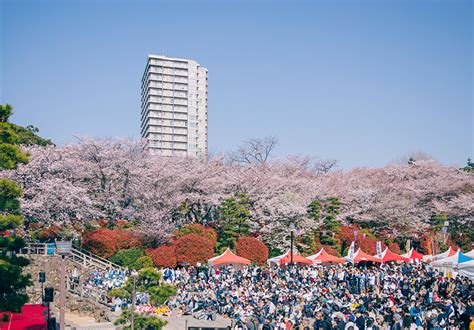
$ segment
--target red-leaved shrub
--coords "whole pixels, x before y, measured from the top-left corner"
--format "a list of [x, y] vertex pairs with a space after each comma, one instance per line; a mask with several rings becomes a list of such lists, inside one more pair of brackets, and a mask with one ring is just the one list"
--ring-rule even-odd
[[397, 254], [400, 254], [401, 252], [400, 248], [398, 244], [399, 243], [393, 242], [389, 242], [388, 245], [389, 250]]
[[200, 235], [196, 234], [187, 234], [176, 240], [175, 243], [176, 247], [175, 250], [176, 262], [187, 262], [194, 266], [198, 262], [202, 263], [206, 263], [208, 259], [212, 257], [214, 250], [214, 245], [212, 241]]
[[92, 253], [105, 258], [108, 258], [115, 254], [120, 249], [126, 249], [141, 246], [141, 241], [140, 236], [130, 231], [126, 231], [118, 229], [112, 230], [110, 229], [100, 228], [87, 233], [86, 233], [82, 242], [84, 247]]
[[140, 247], [142, 244], [141, 237], [136, 233], [132, 231], [128, 231], [117, 229], [116, 229], [112, 231], [114, 231], [118, 241], [119, 247], [119, 249], [126, 249], [136, 247]]
[[356, 226], [342, 226], [336, 236], [341, 242], [345, 242], [345, 243], [348, 247], [354, 240], [354, 231], [359, 231], [360, 229]]
[[118, 237], [115, 231], [108, 229], [101, 228], [87, 233], [83, 239], [82, 243], [84, 247], [92, 253], [105, 258], [108, 258], [114, 255], [117, 251], [119, 247]]
[[[366, 236], [365, 238], [363, 237], [358, 237], [358, 238], [356, 242], [357, 247], [361, 249], [364, 252], [371, 255], [375, 255], [377, 253], [376, 250], [376, 246], [377, 240], [373, 238]], [[382, 241], [382, 252], [385, 248], [385, 245]]]
[[191, 234], [197, 234], [202, 236], [210, 240], [213, 244], [213, 246], [215, 246], [217, 242], [217, 233], [215, 229], [198, 224], [189, 224], [174, 233], [177, 238], [180, 238], [186, 235]]
[[[324, 248], [325, 251], [330, 254], [336, 256], [340, 256], [340, 255], [339, 251], [335, 248], [328, 245], [323, 245], [320, 247]], [[319, 248], [318, 250], [315, 252], [319, 252]]]
[[156, 267], [171, 268], [176, 267], [177, 262], [175, 254], [175, 245], [163, 245], [159, 247], [152, 249], [147, 249], [146, 254], [152, 259], [153, 263]]
[[42, 230], [41, 231], [38, 236], [39, 236], [40, 241], [53, 241], [59, 238], [60, 236], [61, 230], [58, 226], [54, 225], [53, 225], [48, 228], [46, 228]]
[[259, 265], [264, 265], [268, 257], [268, 249], [264, 243], [255, 238], [251, 237], [243, 236], [238, 239], [235, 245], [236, 254], [242, 257], [249, 259], [253, 263]]

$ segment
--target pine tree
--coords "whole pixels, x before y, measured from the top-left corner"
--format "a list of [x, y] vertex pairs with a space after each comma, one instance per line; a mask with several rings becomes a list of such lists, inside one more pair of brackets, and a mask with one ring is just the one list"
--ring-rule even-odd
[[[147, 293], [149, 297], [149, 301], [151, 305], [159, 306], [166, 302], [171, 297], [176, 294], [176, 289], [170, 285], [160, 283], [161, 277], [161, 273], [153, 267], [148, 267], [139, 271], [135, 279], [135, 292]], [[162, 329], [167, 323], [166, 321], [156, 316], [151, 316], [140, 313], [134, 312], [134, 325], [136, 329]], [[130, 275], [127, 281], [120, 289], [114, 289], [110, 292], [110, 296], [123, 298], [127, 299], [131, 299], [134, 289], [134, 279]], [[122, 325], [125, 330], [130, 329], [130, 325], [132, 313], [130, 309], [124, 309], [120, 317], [115, 321], [115, 325]]]
[[249, 210], [249, 202], [248, 198], [245, 194], [241, 194], [234, 198], [226, 198], [221, 204], [219, 211], [220, 219], [218, 229], [218, 243], [217, 249], [222, 250], [230, 245], [233, 247], [238, 237], [249, 235], [250, 231], [250, 220], [251, 214]]
[[[28, 264], [28, 260], [22, 257], [18, 257], [16, 254], [25, 244], [23, 239], [14, 235], [15, 230], [22, 225], [23, 219], [20, 213], [20, 204], [19, 199], [22, 195], [22, 190], [15, 182], [0, 178], [0, 280], [0, 311], [5, 312], [20, 312], [23, 305], [28, 301], [28, 297], [24, 289], [31, 284], [30, 275], [22, 274], [22, 268]], [[13, 112], [11, 105], [0, 105], [0, 169], [15, 169], [18, 164], [26, 164], [28, 160], [28, 155], [22, 151], [18, 145], [20, 138], [13, 127], [8, 121]]]
[[327, 204], [325, 209], [326, 211], [326, 215], [324, 221], [324, 225], [327, 230], [331, 232], [335, 232], [339, 231], [341, 224], [336, 218], [339, 213], [340, 208], [341, 204], [338, 198], [336, 197], [329, 197], [328, 200], [328, 204]]

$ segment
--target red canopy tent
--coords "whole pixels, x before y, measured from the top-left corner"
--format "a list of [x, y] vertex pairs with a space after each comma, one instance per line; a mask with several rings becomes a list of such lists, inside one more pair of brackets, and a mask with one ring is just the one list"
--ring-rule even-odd
[[381, 259], [377, 257], [372, 256], [364, 252], [359, 248], [354, 254], [352, 259], [351, 259], [347, 256], [344, 258], [347, 260], [355, 264], [355, 263], [371, 261], [374, 262], [381, 262]]
[[[293, 263], [297, 263], [308, 264], [310, 265], [313, 264], [313, 261], [309, 259], [296, 254], [293, 254]], [[288, 253], [282, 257], [279, 261], [279, 264], [282, 265], [291, 263], [291, 255], [292, 254]]]
[[412, 248], [411, 249], [408, 253], [402, 255], [402, 256], [411, 260], [417, 260], [422, 261], [424, 255], [418, 252]]
[[[382, 252], [382, 255], [381, 262], [400, 261], [409, 262], [410, 260], [410, 259], [397, 254], [389, 250], [388, 247]], [[377, 254], [375, 257], [376, 258], [378, 258]]]
[[313, 261], [313, 264], [326, 263], [344, 263], [347, 262], [343, 259], [332, 255], [328, 253], [323, 249], [325, 248], [321, 248], [321, 249], [318, 253], [306, 258]]
[[227, 248], [225, 252], [222, 254], [218, 256], [212, 258], [208, 260], [209, 265], [214, 266], [212, 267], [220, 266], [228, 264], [239, 265], [250, 265], [251, 261], [247, 259], [236, 255], [228, 248]]

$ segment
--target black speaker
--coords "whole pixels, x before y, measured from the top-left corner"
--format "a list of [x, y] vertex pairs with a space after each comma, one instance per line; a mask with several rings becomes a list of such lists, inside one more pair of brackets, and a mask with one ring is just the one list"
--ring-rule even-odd
[[54, 298], [54, 288], [52, 287], [48, 287], [44, 289], [44, 302], [46, 303], [53, 302]]
[[46, 276], [45, 272], [39, 272], [39, 282], [41, 283], [45, 283], [46, 281]]

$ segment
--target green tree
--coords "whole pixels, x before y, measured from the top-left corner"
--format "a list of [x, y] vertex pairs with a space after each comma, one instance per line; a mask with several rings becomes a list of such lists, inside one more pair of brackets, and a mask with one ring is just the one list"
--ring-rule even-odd
[[319, 200], [315, 199], [308, 205], [307, 209], [307, 213], [310, 218], [316, 221], [319, 221], [321, 216], [321, 203]]
[[[22, 274], [22, 268], [28, 264], [28, 260], [22, 257], [18, 257], [16, 254], [25, 244], [22, 238], [14, 235], [15, 230], [22, 225], [23, 219], [20, 213], [20, 204], [19, 199], [22, 195], [22, 190], [15, 182], [1, 178], [0, 181], [0, 232], [11, 231], [13, 234], [8, 236], [4, 234], [0, 237], [0, 283], [0, 311], [5, 312], [20, 312], [23, 305], [29, 300], [24, 288], [31, 284], [30, 275]], [[15, 169], [19, 163], [26, 164], [28, 160], [28, 155], [21, 150], [19, 146], [21, 139], [14, 126], [8, 122], [9, 118], [13, 113], [11, 105], [0, 105], [0, 169]]]
[[[160, 272], [150, 266], [149, 268], [144, 268], [138, 272], [135, 281], [135, 292], [147, 293], [150, 299], [150, 303], [156, 306], [162, 305], [164, 303], [171, 297], [176, 294], [176, 289], [170, 285], [160, 283], [161, 276]], [[151, 316], [137, 313], [134, 313], [135, 327], [138, 329], [161, 329], [165, 326], [167, 322], [155, 316]], [[130, 299], [134, 290], [134, 280], [132, 276], [130, 276], [125, 284], [120, 289], [114, 289], [109, 293], [113, 297], [118, 297]], [[122, 311], [121, 316], [115, 321], [115, 325], [122, 325], [124, 329], [130, 329], [131, 315], [131, 310], [126, 309]]]
[[341, 226], [341, 222], [337, 219], [341, 205], [340, 200], [336, 197], [329, 197], [327, 201], [328, 202], [325, 208], [325, 212], [326, 214], [324, 220], [324, 225], [326, 229], [332, 232], [338, 232]]
[[143, 249], [139, 248], [132, 248], [128, 249], [124, 249], [120, 250], [113, 256], [109, 259], [112, 262], [124, 267], [131, 269], [138, 269], [142, 268], [137, 263], [140, 257], [145, 256], [145, 253]]
[[318, 222], [322, 219], [323, 221], [323, 227], [321, 231], [315, 231], [310, 233], [304, 237], [303, 242], [311, 251], [315, 251], [319, 232], [319, 243], [325, 245], [330, 245], [334, 246], [337, 242], [333, 237], [335, 233], [339, 232], [342, 223], [337, 219], [341, 206], [340, 200], [336, 197], [332, 196], [323, 201], [316, 199], [309, 204], [307, 208], [307, 213], [308, 217]]
[[449, 218], [447, 214], [443, 214], [439, 213], [441, 214], [436, 214], [432, 216], [431, 221], [432, 226], [435, 231], [441, 231], [444, 226], [445, 222], [449, 220]]
[[466, 166], [462, 169], [465, 171], [470, 173], [474, 173], [474, 162], [472, 162], [471, 158], [469, 158], [468, 157], [467, 162]]
[[220, 219], [218, 225], [218, 236], [217, 249], [220, 251], [229, 246], [234, 247], [236, 240], [241, 236], [249, 235], [250, 231], [250, 223], [251, 213], [249, 210], [249, 200], [247, 195], [244, 194], [240, 194], [235, 197], [225, 199], [221, 204], [219, 210]]

